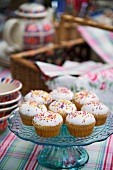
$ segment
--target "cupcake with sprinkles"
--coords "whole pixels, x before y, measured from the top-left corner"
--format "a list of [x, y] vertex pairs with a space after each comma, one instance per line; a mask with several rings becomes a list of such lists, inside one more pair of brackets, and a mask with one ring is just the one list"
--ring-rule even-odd
[[57, 100], [61, 99], [72, 100], [74, 95], [72, 91], [69, 89], [65, 87], [57, 87], [57, 88], [52, 90], [50, 93], [50, 95], [51, 95], [53, 100]]
[[51, 103], [52, 99], [51, 95], [47, 92], [42, 90], [32, 90], [27, 94], [25, 95], [24, 100], [25, 101], [34, 101], [39, 103], [44, 104], [47, 106]]
[[68, 128], [69, 133], [73, 136], [78, 137], [85, 137], [91, 135], [93, 131], [95, 124], [95, 119], [93, 115], [85, 111], [77, 111], [73, 114], [68, 114], [66, 118], [66, 124]]
[[62, 116], [59, 114], [54, 112], [48, 111], [47, 112], [40, 114], [39, 114], [35, 116], [34, 117], [32, 122], [35, 129], [37, 135], [42, 137], [47, 138], [54, 137], [58, 135], [60, 131], [63, 121]]
[[23, 124], [29, 126], [33, 126], [32, 123], [32, 119], [33, 119], [35, 115], [40, 114], [47, 111], [47, 109], [45, 105], [38, 103], [34, 101], [28, 101], [26, 102], [22, 102], [20, 106], [19, 104], [19, 111], [21, 119]]
[[50, 111], [56, 112], [60, 114], [63, 118], [63, 122], [65, 123], [65, 121], [67, 114], [74, 113], [77, 109], [75, 105], [75, 104], [68, 100], [62, 99], [61, 100], [57, 100], [52, 102], [49, 106], [50, 107], [48, 107]]
[[92, 101], [99, 101], [99, 99], [97, 95], [93, 92], [85, 90], [84, 90], [74, 93], [74, 97], [73, 102], [74, 102], [76, 106], [78, 111], [80, 111], [82, 106], [86, 103]]
[[100, 102], [91, 101], [93, 102], [89, 102], [87, 103], [82, 106], [81, 110], [86, 111], [94, 115], [95, 119], [96, 119], [96, 123], [95, 126], [99, 126], [104, 124], [106, 121], [108, 115], [109, 109], [106, 105]]

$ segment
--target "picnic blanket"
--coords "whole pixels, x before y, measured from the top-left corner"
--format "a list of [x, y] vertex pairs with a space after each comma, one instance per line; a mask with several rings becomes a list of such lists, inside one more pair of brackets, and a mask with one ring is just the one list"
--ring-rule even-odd
[[63, 75], [72, 75], [77, 76], [84, 75], [90, 72], [99, 72], [100, 70], [104, 70], [109, 68], [113, 68], [113, 65], [109, 64], [105, 64], [98, 62], [90, 61], [92, 60], [81, 62], [82, 63], [73, 61], [66, 60], [62, 66], [58, 66], [54, 64], [47, 63], [39, 61], [36, 61], [36, 64], [39, 68], [41, 72], [44, 76], [44, 78], [49, 79]]
[[88, 26], [78, 26], [78, 30], [83, 38], [96, 53], [107, 63], [113, 64], [113, 32], [108, 31], [101, 29]]

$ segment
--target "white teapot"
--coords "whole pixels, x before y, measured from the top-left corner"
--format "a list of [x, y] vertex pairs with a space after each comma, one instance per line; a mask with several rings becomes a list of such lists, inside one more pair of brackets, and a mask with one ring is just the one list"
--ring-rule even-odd
[[54, 34], [54, 27], [50, 20], [47, 19], [47, 13], [44, 6], [40, 4], [34, 3], [25, 3], [21, 5], [20, 5], [19, 9], [16, 12], [17, 18], [13, 18], [6, 21], [3, 31], [3, 38], [9, 45], [14, 47], [16, 51], [17, 50], [24, 50], [35, 49], [46, 44], [53, 42]]

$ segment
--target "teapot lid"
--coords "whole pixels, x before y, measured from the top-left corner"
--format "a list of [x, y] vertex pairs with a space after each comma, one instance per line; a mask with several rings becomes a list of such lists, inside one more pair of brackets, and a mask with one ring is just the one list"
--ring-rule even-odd
[[25, 3], [21, 5], [20, 5], [19, 9], [15, 12], [18, 16], [25, 17], [31, 17], [32, 19], [32, 17], [36, 18], [41, 17], [45, 17], [46, 15], [46, 11], [44, 6], [40, 4], [36, 3]]

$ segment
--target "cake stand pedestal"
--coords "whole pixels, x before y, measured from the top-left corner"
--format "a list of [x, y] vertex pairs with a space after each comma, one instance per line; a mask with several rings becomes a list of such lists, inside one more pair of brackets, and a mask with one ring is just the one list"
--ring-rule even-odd
[[36, 144], [45, 146], [44, 147], [38, 154], [38, 161], [42, 166], [54, 169], [68, 169], [79, 168], [83, 166], [88, 162], [89, 156], [87, 152], [82, 146], [85, 146], [90, 144], [96, 142], [102, 141], [106, 139], [112, 134], [113, 134], [113, 114], [109, 113], [108, 117], [105, 124], [101, 126], [95, 127], [93, 132], [90, 136], [79, 138], [74, 137], [69, 134], [67, 127], [65, 124], [63, 124], [59, 135], [55, 137], [51, 138], [45, 138], [38, 136], [37, 135], [33, 126], [27, 126], [23, 125], [20, 117], [18, 112], [18, 108], [13, 111], [8, 119], [8, 126], [11, 131], [20, 138], [27, 141], [30, 141]]
[[77, 168], [83, 166], [88, 162], [89, 156], [85, 149], [84, 149], [81, 147], [74, 146], [70, 147], [63, 148], [52, 146], [54, 147], [46, 147], [48, 146], [44, 147], [41, 151], [38, 156], [38, 162], [42, 165], [49, 168], [60, 169], [65, 168], [65, 169], [69, 168], [73, 168], [75, 167]]

